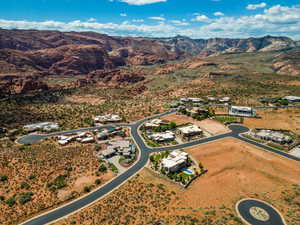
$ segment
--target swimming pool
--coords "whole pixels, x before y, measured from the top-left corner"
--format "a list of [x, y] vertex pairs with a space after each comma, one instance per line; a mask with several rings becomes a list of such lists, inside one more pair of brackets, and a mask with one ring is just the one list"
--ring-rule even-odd
[[195, 174], [194, 173], [192, 170], [188, 169], [183, 169], [183, 172], [189, 175]]

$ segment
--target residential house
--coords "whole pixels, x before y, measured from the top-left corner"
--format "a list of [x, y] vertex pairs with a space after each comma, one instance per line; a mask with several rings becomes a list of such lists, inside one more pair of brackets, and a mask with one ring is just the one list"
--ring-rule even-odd
[[177, 134], [184, 140], [190, 140], [192, 138], [203, 134], [203, 132], [198, 126], [194, 125], [190, 125], [188, 126], [177, 128]]
[[256, 113], [254, 109], [250, 107], [240, 106], [231, 106], [229, 110], [229, 115], [237, 116], [252, 117], [256, 116]]
[[175, 139], [175, 133], [171, 131], [165, 131], [167, 132], [153, 133], [147, 134], [147, 136], [148, 138], [157, 142], [161, 142], [172, 141]]
[[188, 155], [186, 152], [176, 151], [174, 151], [170, 153], [167, 158], [163, 158], [161, 164], [162, 168], [166, 170], [168, 173], [171, 172], [176, 172], [178, 171], [187, 165]]
[[95, 141], [94, 137], [90, 136], [88, 137], [83, 138], [80, 142], [83, 143], [93, 143]]
[[192, 115], [190, 116], [194, 115], [198, 115], [207, 114], [209, 111], [207, 109], [196, 107], [194, 107], [190, 109], [187, 109], [187, 113], [188, 112]]
[[122, 119], [119, 115], [111, 114], [106, 114], [108, 115], [98, 116], [94, 117], [94, 121], [97, 123], [102, 122], [118, 122], [122, 120]]
[[110, 147], [111, 148], [107, 148], [107, 149], [102, 151], [101, 154], [102, 157], [105, 158], [109, 158], [113, 157], [116, 153], [116, 150], [114, 148]]
[[300, 97], [298, 96], [286, 96], [281, 99], [286, 100], [289, 102], [292, 102], [297, 103], [295, 102], [300, 102]]
[[169, 121], [160, 119], [155, 119], [151, 120], [151, 121], [144, 124], [144, 128], [147, 129], [153, 129], [162, 125], [165, 125], [169, 123]]
[[253, 136], [257, 138], [259, 138], [263, 140], [270, 141], [281, 144], [291, 143], [292, 142], [292, 138], [291, 137], [280, 132], [269, 130], [260, 130], [257, 132], [253, 133]]
[[219, 97], [219, 102], [222, 103], [228, 103], [232, 100], [231, 99], [230, 97], [221, 97], [220, 99]]
[[45, 131], [51, 131], [59, 129], [59, 127], [58, 123], [50, 122], [41, 122], [43, 123], [39, 123], [31, 124], [23, 126], [23, 129], [29, 132], [38, 131], [40, 130]]
[[280, 98], [265, 97], [262, 97], [258, 99], [261, 103], [276, 103]]

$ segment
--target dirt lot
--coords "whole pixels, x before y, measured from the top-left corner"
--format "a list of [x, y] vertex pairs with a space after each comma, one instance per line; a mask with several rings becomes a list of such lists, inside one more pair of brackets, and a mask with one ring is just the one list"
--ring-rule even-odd
[[217, 135], [225, 133], [230, 132], [230, 129], [225, 126], [217, 121], [209, 119], [205, 119], [205, 120], [200, 121], [196, 124], [201, 128], [202, 128], [207, 131], [213, 135]]
[[180, 126], [181, 125], [189, 123], [194, 123], [197, 121], [195, 120], [190, 117], [184, 116], [186, 115], [176, 114], [169, 114], [171, 115], [167, 115], [160, 118], [163, 119], [167, 120], [171, 122], [175, 122], [176, 124]]
[[200, 121], [199, 121], [187, 116], [178, 114], [172, 114], [170, 115], [169, 115], [161, 117], [163, 119], [170, 120], [168, 121], [174, 122], [178, 125], [182, 125], [188, 123], [192, 123], [207, 131], [213, 135], [218, 135], [224, 133], [226, 133], [230, 131], [227, 127], [220, 123], [214, 120], [207, 119]]
[[262, 116], [262, 119], [246, 118], [244, 119], [244, 123], [247, 127], [252, 128], [259, 128], [280, 129], [284, 129], [291, 130], [296, 133], [300, 135], [300, 109], [281, 109], [275, 110], [271, 109], [273, 110], [263, 110], [257, 111], [258, 115]]
[[[285, 185], [291, 183], [295, 183], [300, 184], [300, 163], [285, 159], [267, 152], [265, 152], [255, 147], [235, 139], [228, 138], [220, 141], [206, 144], [191, 148], [186, 151], [190, 154], [204, 165], [208, 170], [207, 175], [193, 183], [184, 195], [184, 199], [191, 205], [195, 206], [199, 205], [211, 205], [230, 204], [243, 196], [248, 196], [257, 193], [272, 192], [281, 188]], [[193, 193], [202, 193], [204, 194], [193, 195]]]
[[235, 139], [228, 138], [215, 142], [209, 143], [188, 149], [187, 150], [192, 156], [198, 160], [208, 169], [208, 173], [194, 181], [188, 189], [181, 189], [179, 185], [173, 184], [146, 169], [140, 172], [138, 176], [129, 181], [108, 196], [89, 207], [63, 220], [59, 221], [54, 225], [81, 224], [133, 224], [155, 224], [155, 222], [162, 221], [168, 225], [183, 224], [203, 224], [207, 225], [218, 224], [242, 224], [235, 214], [234, 207], [236, 202], [241, 198], [250, 197], [258, 198], [269, 202], [278, 208], [285, 215], [285, 219], [291, 224], [300, 224], [300, 207], [296, 204], [299, 199], [300, 170], [299, 163], [291, 161], [261, 150]]

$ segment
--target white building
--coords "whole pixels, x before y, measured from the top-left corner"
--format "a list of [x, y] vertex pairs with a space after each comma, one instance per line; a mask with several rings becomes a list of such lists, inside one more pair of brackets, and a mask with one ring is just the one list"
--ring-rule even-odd
[[182, 98], [179, 100], [183, 103], [191, 102], [194, 103], [200, 103], [205, 101], [201, 98], [194, 97], [190, 97], [188, 98]]
[[194, 98], [188, 98], [191, 102], [195, 103], [199, 103], [204, 101], [204, 100], [200, 98], [196, 98], [192, 97]]
[[212, 102], [219, 100], [215, 97], [207, 97], [207, 100], [211, 102]]
[[170, 122], [165, 120], [159, 119], [153, 119], [153, 120], [144, 124], [144, 127], [147, 129], [153, 129], [160, 126], [160, 125], [167, 124]]
[[107, 149], [101, 152], [101, 155], [105, 158], [109, 158], [113, 156], [118, 153], [120, 155], [122, 155], [128, 158], [129, 157], [134, 156], [135, 152], [135, 148], [131, 145], [129, 140], [120, 140], [116, 141], [110, 142], [110, 144], [107, 148]]
[[183, 139], [188, 138], [189, 138], [203, 134], [203, 132], [198, 126], [194, 125], [188, 125], [190, 126], [181, 127], [177, 129], [177, 134], [181, 136]]
[[39, 123], [31, 124], [23, 126], [23, 130], [24, 129], [30, 132], [35, 131], [41, 130], [44, 131], [50, 131], [59, 129], [59, 125], [58, 123], [50, 122], [41, 122], [43, 123]]
[[69, 142], [66, 140], [58, 140], [58, 143], [63, 146], [68, 144]]
[[96, 116], [94, 119], [94, 120], [96, 123], [103, 122], [118, 122], [122, 120], [122, 118], [118, 115], [112, 114], [109, 114], [101, 116]]
[[284, 96], [286, 97], [281, 98], [290, 102], [300, 102], [300, 97], [296, 96]]
[[162, 167], [163, 168], [168, 172], [176, 172], [186, 166], [187, 161], [188, 157], [188, 155], [186, 152], [176, 151], [172, 151], [167, 158], [163, 158], [161, 163]]
[[94, 138], [95, 137], [90, 137], [92, 136], [81, 139], [81, 141], [79, 142], [84, 143], [93, 143], [95, 141]]
[[250, 117], [256, 116], [256, 114], [255, 110], [250, 107], [240, 106], [231, 106], [231, 108], [229, 110], [229, 115], [237, 116], [241, 116]]
[[231, 98], [229, 97], [221, 97], [220, 99], [219, 97], [219, 102], [222, 103], [227, 103], [231, 101]]
[[283, 133], [275, 131], [269, 130], [261, 130], [257, 132], [252, 136], [259, 138], [263, 140], [276, 142], [277, 143], [281, 144], [290, 143], [292, 140], [293, 139], [289, 136], [283, 134]]
[[148, 138], [157, 142], [173, 141], [175, 138], [175, 133], [171, 131], [167, 131], [165, 132], [155, 133], [147, 134], [147, 136]]

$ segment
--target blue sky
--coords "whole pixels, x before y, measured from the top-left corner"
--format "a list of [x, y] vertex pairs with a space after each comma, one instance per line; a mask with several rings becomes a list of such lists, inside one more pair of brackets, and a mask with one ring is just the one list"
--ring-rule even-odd
[[21, 29], [34, 29], [72, 31], [94, 31], [114, 35], [121, 35], [159, 37], [165, 37], [179, 35], [189, 36], [193, 38], [209, 38], [213, 37], [244, 38], [251, 36], [262, 36], [266, 35], [287, 36], [300, 40], [300, 9], [299, 0], [189, 0], [10, 0], [1, 2], [0, 15], [0, 27], [8, 29], [16, 28]]

